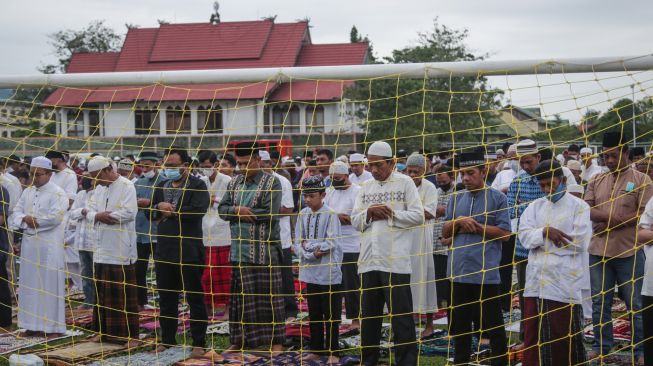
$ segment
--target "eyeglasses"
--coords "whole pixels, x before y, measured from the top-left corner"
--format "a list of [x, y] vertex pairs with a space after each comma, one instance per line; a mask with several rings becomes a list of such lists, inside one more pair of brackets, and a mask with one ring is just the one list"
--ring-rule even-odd
[[46, 173], [30, 173], [29, 176], [32, 177], [37, 178], [48, 174]]

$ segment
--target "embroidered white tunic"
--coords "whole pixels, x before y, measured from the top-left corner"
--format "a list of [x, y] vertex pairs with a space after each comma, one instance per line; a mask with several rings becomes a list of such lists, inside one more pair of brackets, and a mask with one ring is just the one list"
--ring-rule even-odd
[[[424, 222], [424, 216], [423, 207], [416, 187], [411, 178], [400, 173], [394, 172], [385, 181], [369, 180], [362, 185], [352, 212], [352, 226], [362, 233], [361, 250], [358, 263], [358, 273], [374, 271], [409, 274], [412, 272], [411, 267], [412, 243], [418, 240], [420, 227]], [[393, 217], [384, 220], [368, 221], [367, 210], [370, 206], [379, 204], [388, 205], [393, 211]]]
[[[62, 333], [66, 332], [65, 311], [65, 281], [64, 258], [64, 220], [69, 204], [68, 197], [64, 191], [51, 181], [39, 188], [32, 186], [24, 190], [16, 205], [9, 222], [13, 229], [23, 229], [18, 297], [18, 327], [28, 330], [50, 333]], [[25, 216], [35, 217], [38, 225], [36, 229], [29, 228], [22, 221]]]

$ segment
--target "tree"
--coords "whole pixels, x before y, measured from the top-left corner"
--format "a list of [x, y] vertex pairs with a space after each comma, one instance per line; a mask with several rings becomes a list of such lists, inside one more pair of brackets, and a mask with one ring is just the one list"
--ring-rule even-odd
[[122, 42], [123, 37], [117, 33], [111, 28], [104, 25], [104, 20], [95, 20], [90, 23], [84, 28], [80, 30], [67, 29], [56, 32], [49, 35], [51, 47], [54, 47], [54, 53], [58, 59], [57, 64], [50, 64], [42, 66], [40, 70], [45, 73], [62, 72], [66, 72], [71, 58], [74, 53], [91, 52], [106, 52], [119, 50]]
[[353, 43], [358, 43], [362, 41], [362, 39], [360, 35], [356, 26], [352, 26], [350, 33], [350, 42]]
[[[433, 149], [434, 145], [464, 141], [487, 142], [486, 127], [493, 126], [499, 123], [495, 111], [500, 105], [501, 90], [490, 88], [485, 77], [470, 77], [428, 78], [416, 80], [400, 80], [395, 75], [382, 78], [359, 81], [347, 93], [347, 97], [361, 105], [358, 115], [365, 121], [360, 126], [365, 132], [365, 141], [385, 140], [395, 144], [395, 148], [406, 148], [412, 151], [421, 148]], [[469, 31], [452, 29], [440, 23], [436, 17], [431, 31], [427, 33], [419, 33], [416, 45], [394, 50], [391, 56], [382, 59], [387, 63], [409, 63], [482, 60], [488, 55], [474, 55], [465, 44]]]

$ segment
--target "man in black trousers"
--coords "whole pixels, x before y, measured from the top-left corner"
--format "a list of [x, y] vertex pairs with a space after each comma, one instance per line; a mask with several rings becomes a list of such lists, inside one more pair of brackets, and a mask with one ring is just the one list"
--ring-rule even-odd
[[179, 293], [183, 291], [190, 308], [190, 324], [193, 348], [191, 356], [201, 356], [204, 352], [206, 331], [208, 319], [205, 306], [201, 279], [205, 264], [205, 253], [202, 241], [202, 218], [209, 208], [210, 197], [205, 184], [202, 180], [191, 175], [188, 167], [190, 160], [185, 149], [172, 148], [166, 152], [161, 174], [164, 181], [158, 184], [153, 195], [151, 215], [151, 220], [160, 220], [158, 224], [158, 242], [155, 253], [157, 285], [160, 298], [160, 322], [162, 334], [161, 344], [156, 348], [157, 352], [176, 345], [176, 337], [178, 322]]

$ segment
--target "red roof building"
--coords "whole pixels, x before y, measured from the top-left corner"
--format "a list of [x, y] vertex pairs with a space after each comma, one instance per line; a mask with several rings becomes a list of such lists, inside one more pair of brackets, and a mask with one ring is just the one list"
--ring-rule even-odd
[[[58, 133], [65, 136], [118, 136], [221, 133], [234, 135], [276, 133], [302, 133], [309, 129], [328, 132], [343, 129], [342, 112], [349, 107], [343, 105], [342, 95], [351, 82], [305, 80], [279, 84], [270, 79], [255, 83], [239, 83], [176, 85], [154, 85], [126, 87], [59, 88], [46, 99], [46, 105], [58, 108]], [[275, 23], [271, 20], [237, 22], [174, 24], [163, 24], [157, 28], [133, 28], [128, 31], [120, 52], [73, 54], [67, 73], [118, 72], [316, 66], [353, 65], [366, 64], [370, 47], [366, 43], [312, 44], [308, 22]]]

